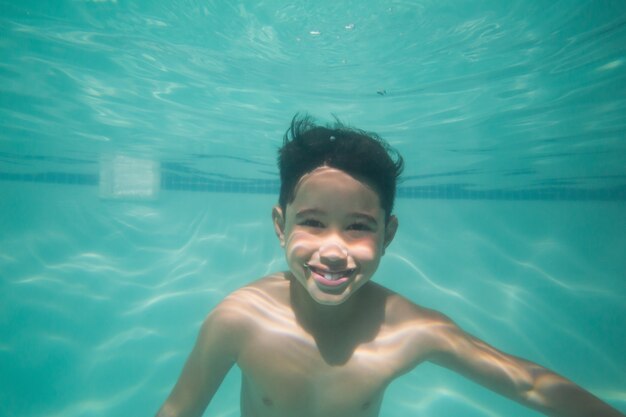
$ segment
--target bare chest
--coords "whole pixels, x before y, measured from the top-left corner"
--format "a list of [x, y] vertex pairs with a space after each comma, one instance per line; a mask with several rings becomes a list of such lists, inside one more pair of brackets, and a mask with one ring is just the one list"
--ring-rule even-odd
[[335, 417], [372, 417], [378, 415], [385, 388], [405, 367], [405, 359], [398, 348], [386, 346], [379, 340], [352, 345], [342, 344], [340, 337], [329, 340], [316, 340], [306, 334], [295, 332], [280, 333], [276, 332], [255, 338], [241, 353], [238, 363], [242, 371], [242, 393], [241, 404], [243, 416], [268, 416]]

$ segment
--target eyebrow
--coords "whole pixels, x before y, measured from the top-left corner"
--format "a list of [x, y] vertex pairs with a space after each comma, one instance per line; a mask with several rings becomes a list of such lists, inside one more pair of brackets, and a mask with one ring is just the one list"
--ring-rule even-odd
[[296, 217], [304, 217], [312, 215], [316, 215], [319, 216], [327, 214], [322, 210], [315, 208], [307, 208], [301, 210], [296, 213]]
[[[299, 218], [309, 216], [323, 216], [327, 214], [324, 210], [319, 209], [315, 208], [306, 208], [301, 210], [296, 213], [296, 218]], [[372, 224], [377, 225], [378, 223], [375, 217], [369, 214], [360, 212], [353, 212], [355, 213], [350, 213], [348, 217], [355, 219], [360, 219]]]

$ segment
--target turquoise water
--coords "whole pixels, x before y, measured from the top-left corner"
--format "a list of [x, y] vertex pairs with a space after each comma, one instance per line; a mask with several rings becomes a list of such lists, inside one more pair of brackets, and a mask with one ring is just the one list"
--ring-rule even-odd
[[[615, 1], [434, 2], [426, 1], [309, 2], [119, 1], [0, 2], [0, 416], [152, 416], [172, 388], [205, 314], [230, 291], [266, 273], [284, 268], [282, 254], [271, 229], [270, 210], [276, 199], [275, 152], [290, 118], [300, 109], [330, 121], [334, 113], [347, 123], [382, 134], [405, 156], [407, 167], [396, 205], [401, 228], [375, 279], [420, 304], [443, 311], [467, 330], [503, 350], [547, 366], [577, 382], [621, 410], [626, 412], [626, 283], [626, 141], [626, 5]], [[442, 368], [425, 364], [389, 387], [381, 416], [538, 416]], [[235, 368], [204, 415], [238, 416], [239, 373]]]

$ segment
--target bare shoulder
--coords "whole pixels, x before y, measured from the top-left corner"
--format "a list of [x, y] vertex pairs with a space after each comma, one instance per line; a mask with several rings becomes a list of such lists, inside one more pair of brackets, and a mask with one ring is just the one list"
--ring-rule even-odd
[[473, 375], [479, 372], [470, 368], [477, 368], [482, 365], [476, 362], [476, 358], [491, 358], [495, 362], [500, 361], [504, 358], [504, 354], [481, 340], [466, 332], [447, 316], [441, 312], [420, 306], [397, 294], [391, 294], [388, 301], [389, 321], [397, 327], [406, 329], [407, 338], [416, 355], [416, 361], [428, 360], [453, 369], [467, 375]]
[[389, 324], [402, 324], [425, 325], [432, 325], [437, 326], [454, 324], [451, 320], [441, 312], [421, 306], [398, 294], [392, 291], [381, 287], [383, 291], [387, 291], [386, 314], [389, 319]]
[[441, 312], [421, 306], [394, 292], [387, 289], [388, 293], [385, 310], [385, 324], [394, 333], [401, 332], [415, 354], [415, 361], [427, 360], [454, 345], [459, 340], [467, 336], [451, 319]]
[[278, 273], [258, 279], [236, 290], [230, 294], [216, 307], [214, 311], [219, 311], [219, 314], [225, 314], [229, 316], [233, 319], [240, 318], [244, 318], [251, 313], [256, 312], [269, 306], [284, 305], [288, 302], [289, 284], [283, 273]]
[[202, 326], [201, 334], [205, 333], [209, 336], [213, 336], [217, 333], [236, 344], [241, 342], [241, 337], [245, 337], [246, 333], [251, 331], [259, 322], [259, 317], [282, 308], [284, 309], [288, 295], [288, 284], [283, 275], [279, 273], [261, 278], [236, 290], [224, 298], [206, 317]]
[[243, 349], [254, 344], [250, 343], [259, 326], [259, 314], [265, 308], [279, 308], [287, 286], [283, 274], [277, 274], [256, 281], [231, 293], [210, 312], [202, 324], [197, 340], [189, 356], [177, 383], [158, 415], [200, 416], [215, 393], [229, 369], [238, 361]]

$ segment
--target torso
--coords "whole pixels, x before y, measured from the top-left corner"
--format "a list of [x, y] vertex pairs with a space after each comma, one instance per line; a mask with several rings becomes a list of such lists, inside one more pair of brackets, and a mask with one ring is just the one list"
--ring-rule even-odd
[[[323, 335], [315, 334], [300, 323], [291, 307], [289, 281], [281, 275], [262, 279], [232, 294], [227, 305], [239, 305], [241, 310], [248, 318], [244, 338], [237, 360], [242, 373], [241, 412], [243, 417], [289, 416], [310, 417], [371, 417], [378, 416], [385, 388], [393, 379], [409, 370], [424, 359], [428, 348], [412, 342], [407, 333], [408, 328], [415, 329], [422, 321], [425, 328], [429, 325], [428, 317], [420, 318], [415, 313], [419, 308], [398, 295], [372, 283], [361, 289], [369, 297], [367, 314], [351, 326], [339, 326]], [[428, 310], [423, 309], [424, 314], [428, 316]]]

